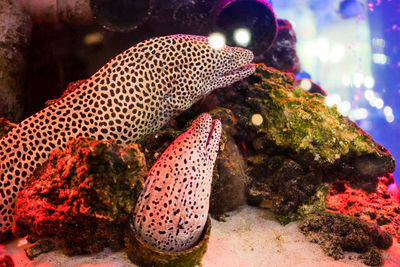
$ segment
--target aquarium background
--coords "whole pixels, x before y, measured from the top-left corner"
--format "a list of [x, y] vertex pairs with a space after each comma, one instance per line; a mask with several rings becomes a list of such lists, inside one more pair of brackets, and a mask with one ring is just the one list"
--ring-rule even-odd
[[[329, 105], [337, 105], [340, 112], [355, 121], [379, 143], [388, 148], [396, 159], [400, 159], [400, 126], [399, 122], [400, 86], [400, 1], [392, 0], [375, 0], [371, 1], [353, 0], [338, 1], [334, 0], [321, 1], [317, 0], [301, 1], [297, 0], [271, 1], [277, 17], [288, 19], [292, 24], [297, 36], [297, 50], [302, 70], [296, 77], [300, 78], [309, 77], [323, 88], [329, 94], [325, 101]], [[395, 174], [396, 182], [400, 184], [400, 170], [396, 170]], [[307, 82], [304, 87], [310, 86]]]

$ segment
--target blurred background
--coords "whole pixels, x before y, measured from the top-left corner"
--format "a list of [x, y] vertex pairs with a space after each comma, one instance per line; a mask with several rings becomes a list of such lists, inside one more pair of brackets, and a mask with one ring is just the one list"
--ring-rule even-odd
[[[389, 149], [397, 161], [400, 160], [400, 33], [400, 1], [394, 0], [327, 0], [323, 1], [315, 0], [288, 0], [282, 1], [276, 0], [271, 3], [277, 17], [289, 20], [297, 35], [297, 52], [302, 71], [296, 75], [300, 78], [309, 77], [327, 92], [326, 103], [330, 105], [337, 105], [340, 112], [355, 121], [379, 143]], [[395, 175], [398, 185], [400, 182], [400, 168], [396, 170]], [[305, 82], [304, 87], [310, 86]]]

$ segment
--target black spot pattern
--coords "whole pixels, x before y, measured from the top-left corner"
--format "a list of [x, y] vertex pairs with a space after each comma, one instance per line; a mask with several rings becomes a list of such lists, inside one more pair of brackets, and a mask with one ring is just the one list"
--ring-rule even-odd
[[221, 124], [219, 120], [212, 121], [210, 114], [201, 114], [193, 123], [189, 129], [178, 137], [163, 153], [151, 169], [134, 211], [134, 225], [132, 226], [145, 242], [160, 249], [168, 251], [180, 251], [192, 247], [200, 237], [206, 222], [208, 213], [213, 169], [219, 147], [219, 141], [221, 133]]
[[67, 141], [78, 136], [91, 136], [97, 139], [116, 139], [117, 143], [122, 144], [133, 142], [162, 127], [171, 117], [188, 108], [196, 101], [216, 88], [226, 86], [251, 74], [256, 69], [248, 63], [253, 59], [252, 53], [245, 49], [228, 47], [218, 50], [210, 48], [207, 37], [184, 35], [173, 35], [146, 40], [130, 48], [113, 59], [71, 93], [52, 105], [26, 119], [0, 140], [0, 231], [4, 232], [11, 228], [13, 221], [13, 215], [6, 216], [3, 214], [11, 214], [15, 201], [15, 197], [35, 168], [46, 160], [51, 151], [56, 148], [62, 149]]

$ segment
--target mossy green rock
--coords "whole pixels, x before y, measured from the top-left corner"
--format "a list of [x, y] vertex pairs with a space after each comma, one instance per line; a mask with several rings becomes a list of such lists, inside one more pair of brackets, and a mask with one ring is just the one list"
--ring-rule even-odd
[[122, 243], [121, 235], [122, 231], [121, 225], [134, 207], [137, 199], [143, 187], [144, 178], [147, 172], [144, 156], [140, 151], [137, 145], [133, 144], [123, 147], [110, 141], [100, 141], [90, 138], [81, 137], [67, 143], [64, 151], [56, 149], [52, 152], [48, 160], [29, 178], [16, 203], [16, 223], [12, 231], [19, 237], [27, 235], [34, 239], [49, 237], [56, 237], [61, 241], [61, 245], [67, 254], [86, 253], [97, 252], [107, 246], [116, 247]]
[[264, 122], [259, 126], [253, 126], [256, 136], [262, 136], [267, 141], [273, 143], [282, 150], [283, 149], [303, 162], [314, 165], [322, 170], [325, 177], [329, 177], [333, 179], [350, 179], [354, 177], [363, 179], [374, 178], [395, 170], [395, 162], [392, 156], [385, 148], [378, 144], [366, 133], [353, 122], [339, 113], [336, 107], [328, 107], [324, 102], [324, 97], [318, 94], [311, 94], [293, 85], [294, 80], [289, 74], [285, 74], [263, 65], [257, 65], [256, 75], [260, 78], [260, 81], [248, 86], [247, 106], [255, 113], [261, 114]]
[[134, 231], [131, 223], [126, 232], [125, 237], [125, 241], [126, 251], [130, 260], [139, 266], [144, 267], [192, 267], [201, 265], [202, 258], [206, 251], [211, 229], [211, 219], [208, 217], [203, 233], [198, 243], [194, 246], [186, 250], [177, 252], [165, 251], [159, 249], [149, 245], [140, 238]]
[[395, 171], [395, 162], [391, 154], [385, 148], [378, 144], [355, 123], [339, 113], [336, 107], [329, 107], [325, 104], [323, 95], [309, 93], [294, 85], [294, 76], [290, 74], [281, 72], [258, 63], [255, 74], [230, 88], [213, 93], [212, 97], [218, 100], [218, 105], [232, 111], [237, 121], [234, 132], [233, 138], [240, 147], [247, 165], [247, 173], [252, 177], [247, 190], [247, 196], [250, 203], [271, 208], [283, 223], [296, 219], [299, 215], [301, 205], [308, 205], [322, 183], [327, 183], [337, 180], [366, 183], [377, 183], [377, 177]]

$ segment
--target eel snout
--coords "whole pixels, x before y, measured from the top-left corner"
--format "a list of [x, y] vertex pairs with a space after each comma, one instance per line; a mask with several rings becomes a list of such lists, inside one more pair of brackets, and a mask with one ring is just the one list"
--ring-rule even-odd
[[252, 62], [254, 58], [253, 52], [247, 49], [235, 47], [230, 47], [231, 58], [229, 59], [226, 68], [225, 66], [226, 71], [222, 73], [219, 77], [221, 79], [236, 81], [241, 80], [255, 72], [255, 66]]

